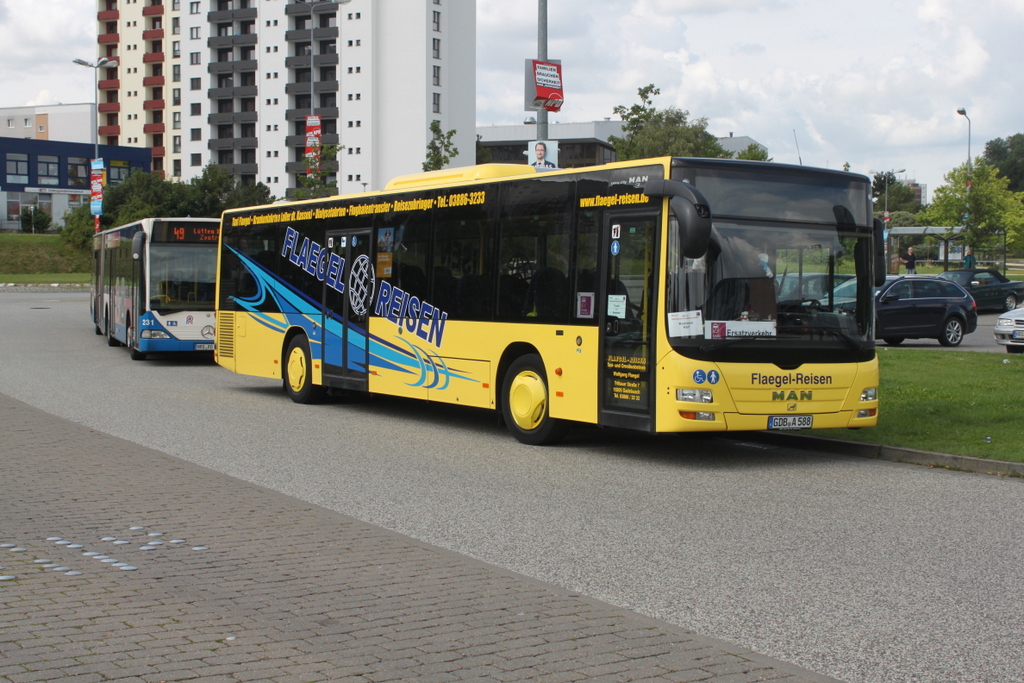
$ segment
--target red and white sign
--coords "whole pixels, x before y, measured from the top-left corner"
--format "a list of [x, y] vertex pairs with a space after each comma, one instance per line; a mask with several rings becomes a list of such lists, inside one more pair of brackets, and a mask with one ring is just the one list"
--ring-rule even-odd
[[315, 115], [308, 115], [306, 118], [306, 136], [305, 155], [307, 159], [307, 164], [314, 167], [318, 166], [319, 156], [319, 150], [321, 142], [322, 131], [321, 120], [319, 116]]
[[558, 112], [564, 103], [561, 66], [559, 61], [550, 61], [527, 60], [527, 107], [531, 109], [544, 109], [551, 112]]

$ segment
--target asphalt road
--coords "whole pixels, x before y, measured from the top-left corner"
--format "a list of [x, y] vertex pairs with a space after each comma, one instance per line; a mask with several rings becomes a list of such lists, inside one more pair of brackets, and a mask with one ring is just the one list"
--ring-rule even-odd
[[123, 348], [108, 348], [89, 323], [85, 293], [0, 293], [0, 392], [60, 416], [455, 551], [681, 625], [849, 682], [1024, 681], [1024, 597], [1024, 481], [763, 446], [739, 438], [651, 436], [586, 428], [574, 431], [561, 447], [536, 449], [516, 443], [489, 413], [389, 399], [301, 407], [288, 401], [276, 382], [234, 375], [207, 361], [163, 357], [134, 363]]

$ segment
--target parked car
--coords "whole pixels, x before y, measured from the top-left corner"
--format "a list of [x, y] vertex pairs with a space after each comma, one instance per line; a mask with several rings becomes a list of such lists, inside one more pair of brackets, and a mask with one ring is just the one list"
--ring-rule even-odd
[[1020, 308], [1006, 312], [998, 317], [994, 330], [995, 341], [999, 344], [1005, 346], [1008, 353], [1024, 353], [1024, 308]]
[[[968, 292], [954, 282], [931, 276], [886, 276], [885, 284], [875, 289], [876, 328], [874, 336], [890, 345], [898, 345], [906, 339], [928, 338], [937, 339], [943, 346], [957, 346], [963, 341], [963, 336], [976, 331], [978, 319], [976, 303]], [[853, 307], [856, 294], [856, 281], [852, 280], [838, 285], [833, 291], [832, 304], [838, 312]], [[820, 299], [822, 305], [828, 305], [828, 299]]]
[[939, 277], [955, 282], [969, 292], [974, 298], [977, 303], [979, 310], [995, 310], [1010, 311], [1017, 307], [1018, 303], [1024, 302], [1024, 282], [1010, 280], [997, 271], [982, 268], [953, 270], [940, 274]]
[[963, 336], [976, 331], [978, 319], [977, 305], [971, 294], [953, 281], [929, 276], [887, 276], [885, 284], [876, 290], [876, 338], [880, 338], [890, 345], [898, 345], [908, 338], [927, 338], [936, 339], [944, 346], [957, 346], [963, 341]]

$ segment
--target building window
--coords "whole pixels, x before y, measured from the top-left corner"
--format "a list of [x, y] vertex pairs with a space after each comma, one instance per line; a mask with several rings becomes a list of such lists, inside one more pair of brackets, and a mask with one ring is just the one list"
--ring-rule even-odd
[[201, 103], [191, 103], [190, 108], [190, 114], [193, 116], [201, 116]]
[[192, 128], [194, 129], [190, 129], [190, 141], [201, 141], [201, 129], [197, 128]]
[[179, 178], [182, 174], [182, 163], [180, 159], [172, 159], [172, 166], [173, 170], [172, 175]]
[[172, 17], [172, 35], [180, 35], [180, 17]]
[[180, 64], [173, 64], [172, 67], [172, 82], [181, 82], [181, 68]]
[[89, 167], [89, 160], [84, 158], [68, 157], [67, 164], [68, 184], [72, 187], [88, 187], [90, 174]]
[[172, 41], [172, 58], [178, 58], [181, 56], [180, 45], [180, 41]]
[[441, 93], [433, 93], [433, 107], [432, 111], [435, 113], [441, 113]]
[[439, 38], [435, 38], [431, 41], [433, 46], [432, 51], [433, 58], [437, 59], [441, 59], [441, 41]]
[[190, 14], [200, 14], [200, 1], [193, 1], [189, 3]]
[[190, 90], [196, 91], [197, 90], [201, 90], [201, 78], [195, 77], [190, 79]]
[[200, 27], [190, 27], [190, 39], [200, 39], [201, 35], [200, 34]]
[[176, 111], [172, 113], [172, 129], [181, 129], [181, 111]]
[[190, 155], [190, 165], [194, 167], [202, 166], [201, 155], [197, 153]]
[[172, 88], [172, 106], [181, 106], [181, 88]]
[[182, 139], [180, 135], [176, 135], [172, 137], [172, 153], [176, 154], [181, 152], [181, 145]]
[[190, 64], [195, 65], [199, 65], [201, 62], [201, 56], [199, 52], [190, 52]]
[[59, 185], [59, 159], [55, 156], [37, 156], [37, 180], [39, 185]]
[[441, 86], [441, 67], [436, 64], [433, 68], [433, 86]]
[[433, 11], [432, 15], [433, 15], [432, 21], [433, 25], [433, 30], [437, 32], [441, 31], [441, 11]]
[[6, 163], [7, 183], [27, 184], [29, 182], [28, 175], [29, 169], [28, 154], [22, 154], [8, 153], [6, 157]]

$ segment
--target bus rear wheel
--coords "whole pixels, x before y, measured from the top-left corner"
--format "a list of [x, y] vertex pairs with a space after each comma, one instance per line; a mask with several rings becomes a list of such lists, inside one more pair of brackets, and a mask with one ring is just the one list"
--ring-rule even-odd
[[536, 354], [528, 354], [516, 359], [511, 365], [504, 378], [502, 409], [504, 420], [508, 429], [517, 440], [527, 445], [546, 445], [556, 443], [564, 437], [569, 427], [568, 422], [552, 418], [549, 413], [549, 394], [542, 359]]
[[312, 366], [311, 355], [307, 338], [303, 335], [297, 335], [289, 342], [283, 365], [283, 384], [286, 392], [294, 402], [302, 404], [314, 404], [322, 401], [326, 395], [324, 387], [312, 384]]

